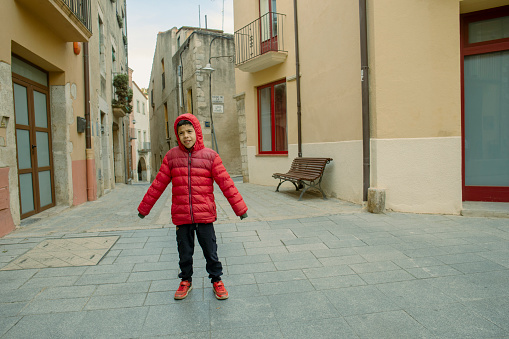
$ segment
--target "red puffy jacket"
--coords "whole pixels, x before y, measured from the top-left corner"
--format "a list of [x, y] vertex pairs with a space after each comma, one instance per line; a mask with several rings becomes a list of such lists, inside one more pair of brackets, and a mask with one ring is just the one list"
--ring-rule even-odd
[[[173, 224], [178, 225], [197, 223], [211, 223], [217, 220], [216, 208], [213, 191], [213, 181], [216, 182], [232, 207], [236, 215], [240, 216], [247, 212], [247, 207], [241, 196], [223, 165], [221, 159], [217, 153], [211, 149], [204, 147], [201, 127], [197, 118], [191, 114], [184, 114], [175, 119], [174, 128], [179, 145], [171, 149], [166, 153], [159, 171], [140, 204], [137, 210], [143, 215], [148, 215], [150, 211], [170, 182], [172, 182], [172, 203], [171, 212]], [[182, 120], [188, 120], [193, 124], [196, 135], [196, 143], [192, 149], [188, 150], [181, 144], [177, 131], [177, 123]]]

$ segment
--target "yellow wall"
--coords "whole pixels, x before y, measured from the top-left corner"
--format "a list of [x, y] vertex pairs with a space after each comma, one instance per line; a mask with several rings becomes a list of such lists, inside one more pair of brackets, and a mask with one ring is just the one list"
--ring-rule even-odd
[[[386, 190], [386, 207], [398, 211], [424, 213], [459, 213], [462, 205], [461, 108], [460, 14], [508, 4], [506, 0], [367, 0], [370, 92], [370, 187]], [[323, 186], [328, 195], [355, 202], [362, 202], [362, 105], [360, 50], [359, 4], [356, 0], [341, 1], [325, 0], [320, 2], [298, 1], [301, 81], [303, 156], [321, 156], [334, 158], [332, 165], [328, 166]], [[286, 14], [284, 37], [288, 57], [284, 63], [256, 73], [248, 73], [236, 70], [237, 93], [245, 92], [245, 109], [248, 137], [247, 150], [250, 183], [276, 185], [270, 174], [287, 170], [297, 150], [296, 81], [287, 81], [287, 112], [289, 153], [287, 157], [275, 158], [257, 155], [258, 134], [256, 87], [268, 83], [295, 75], [293, 0], [277, 0], [277, 12]], [[234, 0], [235, 31], [259, 17], [258, 0]]]
[[74, 55], [72, 42], [66, 42], [37, 18], [14, 0], [3, 0], [2, 5], [2, 11], [0, 11], [0, 29], [2, 33], [0, 40], [0, 60], [11, 64], [11, 53], [16, 54], [49, 72], [49, 85], [64, 85], [69, 84], [69, 91], [74, 83], [76, 87], [76, 96], [72, 98], [72, 109], [74, 113], [73, 121], [68, 121], [71, 139], [73, 145], [72, 160], [82, 160], [86, 159], [85, 150], [85, 133], [80, 134], [76, 133], [76, 116], [84, 116], [84, 93], [83, 48], [79, 55]]
[[434, 0], [424, 1], [390, 0], [383, 3], [372, 0], [369, 3], [369, 41], [370, 55], [372, 138], [409, 138], [461, 136], [460, 80], [459, 9], [457, 0]]
[[[303, 143], [346, 141], [362, 139], [360, 69], [359, 18], [358, 1], [327, 1], [317, 6], [316, 2], [306, 1], [298, 1], [298, 7], [300, 64], [301, 62], [302, 123]], [[294, 40], [292, 29], [285, 39]], [[288, 13], [293, 16], [293, 2], [292, 6], [288, 9]]]
[[[302, 137], [303, 143], [345, 141], [362, 139], [360, 109], [360, 58], [358, 32], [358, 2], [326, 2], [317, 7], [313, 2], [300, 1], [298, 5], [299, 19], [299, 39], [301, 86]], [[258, 123], [256, 114], [248, 114], [257, 111], [257, 94], [256, 87], [279, 80], [294, 77], [296, 73], [293, 1], [277, 1], [277, 12], [286, 15], [284, 22], [284, 49], [289, 52], [286, 61], [280, 64], [255, 73], [248, 73], [236, 70], [237, 93], [245, 91], [248, 145], [257, 147], [258, 139]], [[287, 84], [287, 104], [288, 144], [296, 144], [298, 140], [297, 129], [296, 80], [289, 80]], [[235, 30], [258, 18], [258, 1], [236, 2], [235, 7]], [[315, 28], [322, 27], [326, 23], [326, 34]]]

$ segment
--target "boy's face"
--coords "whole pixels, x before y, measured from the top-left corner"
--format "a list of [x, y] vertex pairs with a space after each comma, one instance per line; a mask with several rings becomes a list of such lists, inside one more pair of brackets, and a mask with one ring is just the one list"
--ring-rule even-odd
[[194, 145], [196, 141], [196, 134], [193, 126], [188, 124], [184, 124], [186, 125], [179, 126], [177, 130], [178, 134], [178, 136], [181, 142], [187, 149], [191, 149]]

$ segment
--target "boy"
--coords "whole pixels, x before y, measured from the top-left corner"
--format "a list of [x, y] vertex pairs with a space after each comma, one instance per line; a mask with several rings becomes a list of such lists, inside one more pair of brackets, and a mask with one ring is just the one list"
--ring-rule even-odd
[[216, 238], [213, 223], [217, 218], [216, 209], [213, 192], [213, 182], [216, 182], [232, 207], [237, 216], [243, 219], [247, 217], [247, 207], [222, 163], [221, 159], [217, 153], [211, 149], [204, 147], [200, 123], [194, 115], [188, 113], [178, 117], [174, 124], [174, 128], [179, 146], [170, 149], [166, 154], [157, 176], [148, 190], [138, 208], [139, 215], [142, 219], [148, 214], [169, 183], [172, 182], [172, 205], [171, 209], [172, 221], [176, 226], [176, 235], [178, 247], [180, 272], [179, 276], [182, 280], [175, 294], [174, 299], [184, 299], [192, 288], [194, 241], [195, 232], [206, 260], [206, 269], [212, 282], [215, 295], [217, 299], [228, 299], [228, 294], [221, 279], [222, 271], [222, 263], [218, 260]]

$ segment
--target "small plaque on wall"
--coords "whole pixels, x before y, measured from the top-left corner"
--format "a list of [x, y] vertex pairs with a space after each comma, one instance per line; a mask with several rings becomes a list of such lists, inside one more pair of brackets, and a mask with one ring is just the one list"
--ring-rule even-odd
[[223, 105], [213, 105], [213, 113], [224, 113]]
[[212, 103], [219, 103], [224, 104], [224, 96], [222, 95], [212, 95]]

